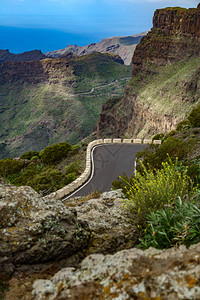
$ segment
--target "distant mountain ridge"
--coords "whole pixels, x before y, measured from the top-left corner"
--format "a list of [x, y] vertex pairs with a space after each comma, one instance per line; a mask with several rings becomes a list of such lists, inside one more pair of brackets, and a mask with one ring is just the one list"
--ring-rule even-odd
[[64, 49], [57, 50], [45, 53], [46, 56], [56, 58], [61, 57], [67, 53], [72, 53], [78, 56], [81, 56], [93, 53], [94, 52], [98, 52], [103, 53], [110, 52], [118, 55], [123, 59], [124, 63], [124, 64], [129, 65], [131, 64], [132, 57], [136, 47], [140, 42], [143, 36], [144, 36], [148, 33], [146, 32], [142, 32], [144, 33], [141, 33], [129, 36], [121, 36], [108, 38], [104, 38], [101, 42], [97, 43], [92, 43], [88, 45], [85, 46], [69, 45]]
[[1, 50], [0, 48], [0, 63], [7, 61], [15, 61], [19, 62], [28, 61], [36, 61], [47, 58], [46, 57], [45, 54], [42, 53], [41, 50], [34, 50], [18, 54], [16, 54], [10, 53], [8, 49], [6, 50]]

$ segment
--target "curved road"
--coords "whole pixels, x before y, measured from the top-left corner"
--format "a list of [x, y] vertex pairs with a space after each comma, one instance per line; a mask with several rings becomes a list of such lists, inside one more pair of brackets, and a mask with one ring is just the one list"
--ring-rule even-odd
[[133, 78], [131, 77], [123, 77], [125, 78], [120, 78], [113, 81], [109, 83], [97, 86], [92, 88], [91, 90], [83, 92], [78, 93], [70, 94], [70, 97], [85, 95], [93, 93], [95, 89], [98, 89], [103, 87], [112, 85], [113, 84], [118, 82], [119, 81], [124, 80], [128, 79], [126, 80]]
[[94, 169], [90, 179], [81, 187], [76, 191], [62, 200], [66, 200], [72, 197], [85, 196], [89, 194], [95, 190], [99, 190], [101, 192], [109, 191], [112, 187], [112, 181], [116, 180], [116, 178], [124, 172], [129, 176], [134, 174], [134, 168], [135, 154], [143, 149], [147, 146], [143, 144], [105, 144], [101, 145], [95, 147], [93, 151], [93, 157], [94, 164], [93, 162]]

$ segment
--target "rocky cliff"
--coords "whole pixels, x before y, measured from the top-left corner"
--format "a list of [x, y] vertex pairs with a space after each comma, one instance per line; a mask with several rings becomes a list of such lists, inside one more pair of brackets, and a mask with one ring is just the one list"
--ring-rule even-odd
[[95, 52], [105, 53], [108, 52], [116, 54], [120, 56], [123, 60], [126, 65], [130, 65], [132, 58], [134, 52], [137, 45], [140, 41], [143, 36], [148, 32], [144, 32], [142, 33], [130, 36], [126, 36], [107, 38], [103, 39], [102, 41], [98, 43], [94, 43], [84, 46], [80, 47], [76, 45], [69, 45], [64, 49], [53, 51], [47, 53], [45, 54], [49, 57], [60, 57], [66, 54], [67, 53], [71, 52], [78, 56], [86, 55]]
[[42, 50], [34, 50], [18, 54], [16, 54], [10, 53], [8, 49], [6, 50], [0, 50], [0, 64], [1, 62], [10, 61], [36, 61], [41, 60], [45, 58], [47, 57], [40, 51]]
[[133, 77], [126, 87], [124, 96], [122, 101], [111, 108], [104, 105], [97, 127], [97, 133], [98, 137], [114, 136], [130, 136], [149, 137], [158, 132], [167, 132], [175, 128], [176, 124], [184, 118], [199, 101], [200, 93], [199, 89], [200, 83], [200, 60], [199, 56], [200, 46], [200, 7], [196, 8], [187, 9], [181, 8], [169, 8], [158, 10], [154, 14], [152, 30], [144, 37], [136, 48], [132, 61], [133, 63]]

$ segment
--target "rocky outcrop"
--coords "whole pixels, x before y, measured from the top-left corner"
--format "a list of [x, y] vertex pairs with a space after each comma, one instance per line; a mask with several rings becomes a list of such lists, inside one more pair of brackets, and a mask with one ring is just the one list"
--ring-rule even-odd
[[118, 252], [113, 255], [105, 255], [99, 254], [89, 256], [82, 261], [78, 269], [70, 268], [66, 268], [55, 274], [51, 280], [37, 280], [33, 286], [33, 295], [34, 299], [47, 299], [51, 300], [72, 299], [77, 299], [81, 300], [86, 299], [120, 299], [124, 300], [133, 299], [161, 299], [165, 300], [172, 299], [200, 299], [200, 289], [199, 285], [200, 275], [200, 267], [199, 263], [200, 255], [200, 243], [187, 249], [181, 246], [180, 249], [174, 248], [162, 251], [151, 248], [146, 251], [143, 251], [135, 248]]
[[42, 50], [35, 50], [22, 53], [18, 54], [16, 54], [10, 53], [8, 49], [6, 50], [0, 50], [0, 63], [7, 61], [14, 61], [18, 62], [31, 61], [38, 61], [46, 58], [46, 54], [45, 56], [41, 51]]
[[108, 52], [116, 54], [120, 56], [124, 62], [124, 64], [129, 65], [131, 62], [133, 54], [137, 44], [139, 43], [141, 39], [148, 32], [143, 32], [145, 33], [142, 33], [130, 36], [115, 37], [111, 38], [107, 38], [103, 39], [100, 43], [92, 43], [86, 46], [78, 47], [80, 46], [74, 45], [69, 45], [64, 49], [48, 52], [45, 54], [49, 57], [57, 57], [55, 58], [62, 57], [67, 53], [71, 52], [75, 55], [80, 56], [89, 54], [95, 52], [106, 53]]
[[42, 198], [30, 187], [18, 187], [0, 184], [0, 213], [1, 217], [0, 224], [0, 278], [5, 278], [20, 272], [32, 272], [46, 268], [53, 265], [59, 268], [62, 267], [76, 266], [81, 260], [89, 254], [96, 253], [104, 253], [102, 254], [114, 253], [119, 250], [133, 247], [138, 241], [138, 236], [137, 229], [132, 225], [129, 222], [122, 207], [124, 197], [120, 190], [103, 193], [98, 199], [92, 199], [79, 202], [82, 199], [74, 199], [70, 200], [65, 203], [47, 196]]
[[66, 266], [80, 261], [84, 256], [81, 252], [87, 245], [89, 238], [89, 232], [85, 223], [78, 220], [75, 210], [67, 209], [61, 201], [49, 200], [42, 199], [31, 187], [16, 187], [8, 185], [0, 185], [0, 213], [1, 217], [0, 222], [0, 278], [4, 279], [11, 276], [14, 272], [30, 270], [29, 272], [43, 268], [47, 266], [65, 259]]
[[182, 121], [195, 105], [199, 104], [200, 68], [200, 61], [199, 57], [200, 45], [200, 10], [198, 5], [198, 8], [189, 9], [175, 8], [169, 8], [157, 10], [154, 15], [152, 30], [144, 37], [136, 48], [132, 59], [133, 65], [133, 77], [126, 87], [122, 101], [111, 108], [106, 104], [103, 106], [97, 126], [97, 138], [112, 137], [130, 137], [151, 138], [155, 133], [162, 132], [167, 133], [175, 128], [178, 122]]
[[66, 65], [67, 59], [62, 59], [45, 59], [41, 61], [36, 61], [14, 62], [8, 61], [0, 64], [0, 85], [9, 84], [21, 84], [21, 85], [25, 83], [33, 85], [40, 83], [44, 83], [50, 80], [53, 84], [56, 80], [62, 82], [62, 79], [65, 79], [66, 84], [67, 75], [72, 75], [72, 72], [69, 72], [69, 65]]
[[153, 70], [149, 70], [147, 64], [151, 63], [160, 66], [174, 63], [179, 60], [186, 59], [199, 53], [200, 49], [200, 11], [199, 9], [169, 8], [156, 10], [153, 20], [153, 28], [137, 47], [133, 57], [133, 74], [143, 71], [147, 72]]
[[88, 249], [85, 249], [87, 255], [93, 253], [114, 253], [122, 249], [133, 247], [138, 241], [138, 233], [137, 228], [129, 223], [129, 221], [126, 215], [126, 212], [123, 208], [123, 202], [124, 196], [120, 190], [103, 193], [98, 199], [90, 199], [85, 203], [79, 206], [74, 207], [76, 211], [78, 219], [82, 222], [86, 222], [91, 233], [91, 238], [90, 243]]

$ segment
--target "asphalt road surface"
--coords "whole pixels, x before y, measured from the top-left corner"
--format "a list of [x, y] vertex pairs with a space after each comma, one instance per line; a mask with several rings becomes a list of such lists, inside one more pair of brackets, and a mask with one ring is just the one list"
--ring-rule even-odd
[[143, 144], [103, 144], [105, 145], [100, 145], [95, 148], [93, 153], [94, 161], [94, 172], [93, 177], [89, 179], [89, 182], [85, 184], [70, 196], [66, 197], [66, 199], [73, 197], [85, 196], [96, 190], [102, 192], [109, 191], [112, 187], [112, 182], [117, 179], [117, 177], [125, 172], [129, 176], [134, 174], [134, 168], [135, 154], [143, 149], [147, 146]]

